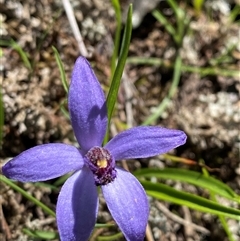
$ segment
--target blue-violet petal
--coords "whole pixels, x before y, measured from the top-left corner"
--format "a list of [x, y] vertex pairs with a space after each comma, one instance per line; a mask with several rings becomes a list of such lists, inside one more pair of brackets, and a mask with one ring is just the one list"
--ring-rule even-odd
[[116, 160], [140, 158], [145, 158], [165, 153], [181, 145], [183, 145], [186, 141], [186, 135], [183, 131], [151, 126], [141, 126], [139, 127], [135, 127], [128, 130], [124, 131], [117, 135], [106, 144], [105, 148], [109, 150], [112, 155]]
[[43, 181], [55, 178], [63, 175], [69, 172], [74, 171], [80, 169], [84, 165], [83, 158], [78, 149], [73, 146], [57, 143], [53, 143], [51, 144], [45, 144], [34, 147], [27, 150], [23, 152], [8, 162], [2, 167], [2, 171], [5, 176], [11, 179], [23, 182], [30, 182]]
[[120, 168], [116, 168], [117, 170], [117, 176], [114, 181], [106, 185], [102, 186], [102, 190], [109, 210], [112, 216], [125, 236], [126, 240], [131, 241], [143, 241], [145, 236], [146, 227], [148, 219], [149, 211], [149, 207], [147, 197], [145, 192], [143, 188], [137, 179], [130, 173]]
[[84, 155], [92, 146], [101, 146], [106, 131], [107, 123], [107, 112], [105, 99], [103, 91], [90, 65], [87, 60], [83, 57], [79, 57], [76, 62], [73, 71], [69, 91], [68, 101], [70, 116], [75, 135], [82, 149]]
[[90, 235], [93, 230], [96, 220], [98, 209], [98, 196], [97, 189], [95, 185], [93, 176], [90, 170], [84, 167], [81, 171], [79, 171], [74, 174], [66, 181], [61, 190], [58, 198], [56, 211], [57, 221], [58, 228], [61, 241], [86, 241], [89, 239]]

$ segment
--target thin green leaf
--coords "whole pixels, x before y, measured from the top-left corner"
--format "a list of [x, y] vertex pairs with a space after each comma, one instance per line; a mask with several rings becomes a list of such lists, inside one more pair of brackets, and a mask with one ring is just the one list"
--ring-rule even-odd
[[184, 15], [184, 13], [183, 9], [182, 9], [178, 6], [181, 6], [175, 2], [177, 1], [173, 0], [167, 0], [168, 3], [172, 9], [174, 13], [177, 20], [178, 21], [182, 19]]
[[205, 0], [193, 0], [193, 6], [195, 10], [198, 15], [201, 13], [204, 1]]
[[[237, 20], [237, 16], [239, 16], [240, 11], [240, 7], [239, 2], [237, 5], [236, 3], [233, 9], [232, 9], [230, 14], [229, 17], [230, 22], [233, 22]], [[238, 22], [239, 24], [239, 21]]]
[[16, 43], [13, 39], [9, 40], [0, 40], [0, 46], [5, 46], [13, 48], [20, 56], [25, 66], [30, 70], [32, 70], [32, 66], [25, 51], [22, 49], [20, 45]]
[[230, 232], [230, 228], [227, 223], [226, 218], [222, 215], [218, 215], [220, 221], [223, 227], [223, 228], [225, 231], [228, 237], [228, 240], [231, 241], [236, 241], [231, 231]]
[[104, 224], [96, 223], [95, 226], [95, 228], [105, 228], [117, 226], [113, 223], [108, 223]]
[[188, 207], [196, 210], [199, 211], [216, 215], [223, 215], [227, 217], [235, 219], [240, 220], [240, 210], [239, 210], [221, 205], [207, 199], [191, 194], [181, 191], [175, 190], [175, 189], [164, 184], [158, 183], [154, 183], [147, 181], [143, 181], [139, 180], [145, 189], [147, 194], [157, 199], [162, 200], [180, 205], [188, 206]]
[[129, 7], [127, 20], [124, 33], [123, 40], [121, 47], [121, 49], [119, 59], [117, 65], [110, 88], [107, 98], [108, 115], [108, 119], [109, 123], [113, 112], [113, 111], [116, 101], [122, 75], [126, 61], [128, 53], [130, 42], [132, 30], [132, 5], [129, 6]]
[[68, 93], [68, 89], [69, 89], [68, 83], [66, 79], [66, 76], [63, 64], [60, 57], [58, 50], [53, 46], [52, 45], [52, 50], [53, 48], [55, 58], [58, 65], [59, 71], [60, 71], [61, 79], [64, 89], [66, 92], [67, 93]]
[[157, 20], [162, 24], [170, 35], [171, 35], [174, 39], [176, 35], [176, 31], [172, 25], [162, 13], [158, 10], [154, 10], [152, 13], [152, 14], [156, 19]]
[[165, 96], [163, 100], [160, 104], [156, 109], [154, 113], [147, 118], [143, 123], [143, 125], [148, 125], [150, 124], [158, 118], [160, 117], [167, 107], [170, 101], [174, 95], [178, 86], [180, 79], [181, 75], [181, 71], [182, 61], [180, 55], [177, 55], [175, 62], [174, 68], [173, 79], [167, 96]]
[[41, 182], [37, 182], [33, 183], [34, 186], [48, 188], [52, 190], [57, 190], [59, 189], [55, 186], [47, 183]]
[[[235, 69], [227, 69], [219, 67], [202, 67], [186, 65], [182, 65], [181, 68], [181, 72], [186, 73], [184, 72], [196, 73], [201, 75], [202, 76], [211, 75], [218, 76], [235, 77], [239, 77], [239, 71]], [[127, 63], [131, 64], [142, 65], [142, 64], [158, 66], [162, 66], [166, 68], [172, 68], [175, 66], [174, 65], [165, 60], [157, 58], [134, 57], [130, 57], [127, 59]]]
[[115, 11], [116, 21], [117, 19], [117, 25], [114, 40], [114, 49], [113, 54], [111, 60], [111, 79], [110, 77], [111, 81], [115, 70], [117, 59], [119, 52], [120, 41], [121, 33], [122, 23], [121, 8], [119, 2], [119, 0], [111, 0], [113, 6]]
[[67, 104], [67, 99], [63, 100], [60, 104], [60, 109], [64, 115], [67, 119], [70, 119], [70, 116], [68, 111], [65, 107], [66, 102]]
[[184, 36], [184, 32], [189, 23], [189, 19], [184, 10], [180, 8], [178, 4], [173, 0], [167, 0], [168, 3], [172, 9], [175, 15], [176, 21], [176, 27], [173, 27], [172, 23], [168, 21], [168, 20], [160, 11], [156, 10], [155, 9], [152, 13], [155, 18], [163, 25], [169, 34], [170, 34], [177, 45], [179, 47], [181, 47], [183, 38]]
[[135, 176], [139, 178], [143, 177], [148, 178], [154, 177], [159, 178], [166, 180], [175, 180], [184, 182], [189, 183], [202, 188], [206, 189], [226, 198], [236, 201], [240, 202], [240, 198], [229, 186], [218, 180], [210, 176], [206, 176], [201, 173], [193, 171], [181, 169], [173, 168], [166, 168], [161, 170], [157, 169], [149, 169], [145, 168], [147, 169], [140, 169], [135, 172], [134, 173]]
[[1, 150], [3, 142], [3, 135], [4, 119], [4, 108], [3, 101], [2, 90], [2, 86], [0, 86], [0, 150]]
[[163, 59], [152, 57], [128, 57], [127, 62], [127, 63], [137, 65], [147, 65], [160, 66], [158, 67], [162, 66], [167, 68], [171, 68], [174, 66], [171, 64], [169, 64], [169, 61]]
[[[129, 49], [132, 31], [132, 4], [130, 4], [128, 11], [127, 19], [126, 24], [124, 31], [123, 39], [121, 47], [120, 54], [118, 61], [117, 66], [114, 73], [112, 81], [107, 98], [108, 119], [108, 129], [110, 123], [114, 108], [116, 102], [121, 79], [126, 61]], [[108, 139], [108, 131], [107, 131], [104, 142], [106, 143]]]
[[119, 238], [123, 237], [123, 234], [119, 232], [119, 233], [113, 235], [107, 236], [98, 236], [97, 239], [99, 241], [108, 241], [119, 240]]
[[35, 204], [40, 207], [48, 214], [54, 217], [55, 217], [55, 215], [54, 211], [53, 211], [40, 201], [35, 198], [27, 192], [14, 183], [14, 182], [7, 178], [1, 175], [0, 176], [0, 180], [9, 186], [14, 190], [18, 192], [23, 196]]
[[57, 187], [62, 185], [71, 175], [72, 174], [66, 174], [62, 176], [57, 179], [53, 184], [53, 186]]
[[45, 240], [49, 240], [56, 239], [58, 238], [58, 234], [56, 232], [46, 231], [36, 230], [32, 230], [24, 228], [23, 229], [22, 231], [26, 234], [31, 237], [44, 239]]
[[182, 68], [182, 72], [186, 72], [197, 73], [203, 76], [211, 75], [218, 76], [235, 77], [239, 77], [239, 70], [233, 69], [227, 69], [220, 67], [222, 66], [214, 67], [201, 67], [193, 66], [183, 65]]
[[[228, 237], [229, 241], [235, 241], [235, 239], [227, 223], [226, 218], [222, 215], [218, 215], [218, 217]], [[210, 195], [211, 199], [215, 202], [217, 202], [217, 199], [215, 195], [216, 193], [214, 191], [210, 191]], [[204, 177], [210, 177], [208, 172], [206, 168], [202, 168], [203, 173]]]

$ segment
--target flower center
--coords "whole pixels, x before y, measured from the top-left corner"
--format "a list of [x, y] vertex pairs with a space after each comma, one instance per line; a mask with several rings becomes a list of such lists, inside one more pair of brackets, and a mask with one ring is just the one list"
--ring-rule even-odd
[[87, 165], [94, 175], [95, 183], [97, 186], [101, 185], [105, 185], [111, 182], [116, 178], [115, 161], [107, 149], [99, 147], [94, 147], [89, 150], [85, 156], [85, 164]]

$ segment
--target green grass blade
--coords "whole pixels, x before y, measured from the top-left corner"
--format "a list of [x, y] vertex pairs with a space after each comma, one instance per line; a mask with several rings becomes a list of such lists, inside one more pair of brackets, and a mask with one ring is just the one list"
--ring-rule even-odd
[[117, 25], [114, 40], [114, 47], [113, 54], [111, 60], [111, 79], [110, 77], [111, 81], [115, 70], [117, 59], [119, 53], [120, 39], [121, 35], [122, 21], [121, 8], [119, 2], [119, 0], [111, 0], [113, 7], [115, 11], [116, 21], [117, 19]]
[[162, 114], [167, 107], [177, 88], [180, 80], [181, 75], [181, 71], [182, 61], [180, 55], [178, 55], [175, 61], [174, 71], [173, 76], [173, 80], [167, 96], [165, 96], [163, 100], [160, 104], [156, 109], [154, 113], [147, 118], [143, 123], [143, 125], [148, 125], [150, 124], [162, 115]]
[[236, 4], [234, 8], [232, 9], [230, 14], [229, 17], [230, 22], [233, 22], [237, 20], [237, 16], [239, 16], [240, 10], [240, 4]]
[[222, 225], [224, 230], [226, 233], [228, 237], [228, 240], [231, 241], [236, 241], [232, 233], [231, 232], [229, 227], [224, 216], [222, 215], [218, 215], [220, 221]]
[[188, 183], [208, 190], [210, 191], [214, 191], [214, 193], [234, 201], [238, 201], [240, 204], [240, 198], [229, 186], [218, 180], [210, 176], [206, 176], [201, 173], [193, 171], [181, 169], [173, 168], [166, 168], [161, 170], [157, 169], [140, 169], [135, 172], [134, 173], [135, 176], [139, 178], [143, 177], [146, 178], [156, 177], [157, 178], [167, 180], [175, 180]]
[[[239, 71], [236, 69], [227, 69], [219, 67], [202, 67], [186, 65], [182, 64], [181, 68], [181, 72], [183, 73], [187, 72], [200, 74], [202, 76], [210, 75], [219, 76], [234, 77], [238, 78], [239, 76]], [[173, 68], [173, 64], [171, 64], [167, 61], [162, 59], [157, 58], [133, 57], [129, 57], [127, 61], [127, 63], [131, 64], [140, 65], [148, 65], [161, 66], [167, 68]]]
[[25, 228], [21, 231], [31, 237], [45, 240], [49, 240], [58, 239], [58, 233], [49, 231], [33, 230], [27, 229]]
[[195, 10], [198, 15], [201, 13], [203, 6], [204, 0], [193, 0], [193, 6]]
[[171, 63], [170, 65], [169, 62], [163, 59], [152, 57], [129, 57], [128, 56], [127, 63], [137, 65], [151, 65], [160, 67], [161, 66], [168, 68], [172, 68], [173, 67]]
[[97, 241], [109, 241], [120, 240], [118, 239], [123, 237], [123, 234], [119, 232], [119, 233], [113, 235], [107, 236], [99, 236], [97, 237]]
[[176, 35], [176, 31], [172, 25], [167, 19], [161, 12], [157, 10], [153, 10], [152, 14], [156, 19], [157, 20], [162, 24], [170, 35], [171, 35], [174, 39]]
[[[231, 231], [230, 230], [226, 220], [224, 216], [222, 215], [218, 215], [218, 217], [222, 225], [222, 226], [226, 233], [228, 237], [229, 241], [236, 241]], [[212, 201], [217, 202], [217, 200], [215, 194], [218, 194], [214, 192], [216, 191], [210, 191], [210, 196]], [[206, 168], [202, 168], [203, 173], [204, 177], [210, 177], [208, 171], [207, 172]]]
[[117, 225], [113, 223], [108, 223], [104, 224], [100, 223], [96, 223], [95, 226], [95, 228], [104, 228], [113, 227]]
[[20, 56], [25, 66], [30, 70], [32, 70], [32, 67], [30, 62], [26, 53], [21, 47], [21, 46], [16, 43], [13, 39], [9, 40], [0, 40], [0, 46], [5, 46], [13, 48]]
[[48, 188], [52, 190], [57, 190], [59, 189], [55, 186], [54, 185], [43, 182], [34, 182], [33, 185], [37, 187], [43, 187]]
[[[108, 129], [110, 123], [117, 97], [118, 92], [124, 68], [127, 58], [131, 38], [132, 30], [132, 4], [130, 4], [128, 11], [127, 19], [125, 28], [119, 57], [116, 69], [115, 70], [112, 81], [107, 98], [108, 119]], [[106, 143], [108, 139], [108, 130], [107, 133], [105, 137], [104, 143]]]
[[193, 66], [183, 65], [182, 68], [182, 72], [186, 72], [197, 73], [201, 75], [201, 76], [212, 75], [218, 76], [233, 77], [239, 77], [239, 70], [234, 70], [221, 68], [220, 66], [218, 67], [201, 67]]
[[2, 86], [0, 86], [0, 150], [1, 150], [3, 142], [3, 135], [4, 119], [4, 110], [3, 99], [2, 90]]
[[57, 62], [60, 73], [61, 79], [64, 89], [66, 92], [67, 93], [68, 93], [68, 89], [69, 89], [68, 83], [66, 79], [66, 76], [62, 61], [61, 60], [58, 50], [53, 46], [52, 47], [56, 61]]
[[222, 215], [231, 218], [235, 219], [240, 220], [240, 210], [224, 206], [207, 199], [191, 194], [181, 191], [175, 190], [175, 189], [164, 184], [158, 183], [154, 183], [147, 181], [142, 181], [140, 180], [141, 183], [145, 189], [145, 190], [148, 195], [160, 200], [162, 200], [180, 205], [188, 206], [190, 208], [199, 211], [216, 215]]
[[55, 217], [55, 213], [49, 208], [40, 201], [35, 198], [27, 192], [14, 183], [14, 182], [7, 178], [1, 175], [0, 176], [0, 180], [12, 188], [12, 189], [16, 191], [29, 200], [35, 204], [40, 207], [48, 214], [54, 217]]
[[57, 179], [53, 184], [53, 186], [58, 187], [62, 185], [71, 175], [72, 174], [66, 174], [62, 176]]
[[167, 1], [169, 5], [172, 9], [174, 13], [177, 20], [178, 21], [182, 19], [184, 15], [184, 11], [179, 7], [181, 5], [177, 4], [178, 3], [174, 0], [167, 0]]
[[126, 61], [128, 53], [130, 42], [132, 30], [132, 5], [130, 5], [128, 12], [128, 16], [125, 28], [122, 45], [121, 44], [121, 49], [119, 59], [117, 65], [110, 88], [107, 98], [108, 115], [108, 119], [109, 123], [113, 112], [113, 111], [116, 101], [122, 75]]
[[60, 109], [64, 115], [67, 119], [70, 119], [70, 116], [68, 111], [65, 107], [66, 103], [67, 103], [67, 99], [63, 100], [60, 104]]

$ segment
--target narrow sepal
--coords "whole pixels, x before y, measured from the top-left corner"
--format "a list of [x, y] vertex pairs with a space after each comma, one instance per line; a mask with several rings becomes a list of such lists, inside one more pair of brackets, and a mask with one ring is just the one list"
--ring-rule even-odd
[[147, 197], [145, 192], [143, 188], [137, 179], [130, 173], [120, 168], [117, 168], [117, 175], [116, 179], [112, 182], [106, 185], [102, 186], [102, 190], [109, 210], [112, 216], [128, 241], [143, 241], [145, 236], [146, 227], [149, 213], [149, 207]]
[[186, 135], [183, 131], [164, 128], [159, 127], [145, 126], [140, 126], [124, 131], [117, 135], [111, 140], [106, 144], [105, 148], [108, 149], [115, 159], [116, 160], [129, 159], [140, 158], [144, 158], [153, 156], [165, 153], [179, 146], [184, 144], [186, 141]]
[[82, 57], [79, 57], [76, 62], [73, 71], [69, 91], [68, 101], [70, 116], [75, 135], [83, 151], [86, 152], [93, 146], [100, 146], [103, 140], [106, 131], [107, 123], [107, 114], [106, 103], [103, 91], [90, 65], [86, 59]]
[[59, 231], [61, 241], [86, 241], [88, 240], [96, 222], [97, 213], [98, 209], [98, 196], [97, 191], [91, 171], [86, 168], [81, 169], [83, 170], [77, 172], [70, 177], [64, 184], [60, 192], [58, 199], [56, 211], [58, 229]]
[[81, 169], [84, 164], [82, 156], [77, 148], [73, 146], [59, 143], [54, 143], [50, 144], [45, 144], [34, 147], [27, 150], [23, 152], [5, 164], [2, 168], [2, 174], [11, 179], [23, 182], [30, 182], [43, 181], [55, 178], [63, 175], [69, 172]]

